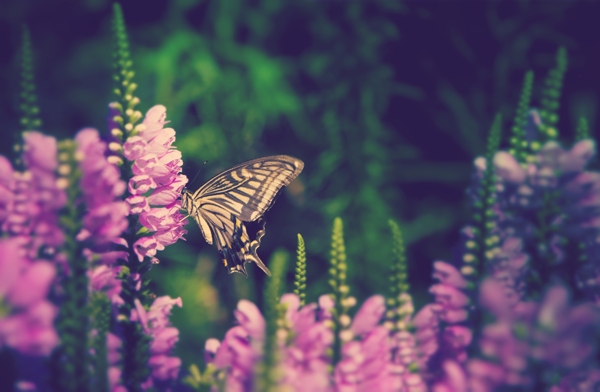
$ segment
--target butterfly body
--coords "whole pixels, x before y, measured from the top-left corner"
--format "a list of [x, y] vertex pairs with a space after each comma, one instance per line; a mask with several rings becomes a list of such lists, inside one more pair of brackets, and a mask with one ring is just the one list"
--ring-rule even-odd
[[254, 262], [266, 273], [270, 275], [269, 270], [259, 258], [256, 251], [260, 245], [260, 241], [265, 232], [264, 223], [257, 233], [255, 240], [250, 240], [244, 222], [260, 221], [265, 212], [271, 207], [281, 189], [298, 176], [305, 164], [297, 158], [282, 155], [259, 158], [239, 164], [213, 177], [193, 193], [184, 189], [182, 196], [182, 206], [197, 222], [207, 243], [211, 244], [215, 241], [224, 264], [230, 273], [239, 272], [247, 276], [244, 263]]

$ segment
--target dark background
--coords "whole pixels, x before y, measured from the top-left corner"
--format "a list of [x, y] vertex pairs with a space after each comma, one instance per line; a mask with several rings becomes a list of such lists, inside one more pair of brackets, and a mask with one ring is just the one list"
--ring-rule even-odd
[[[305, 170], [267, 214], [267, 234], [258, 253], [266, 262], [276, 248], [286, 249], [294, 259], [297, 232], [305, 237], [308, 256], [308, 301], [314, 301], [327, 290], [327, 267], [332, 221], [336, 215], [344, 218], [351, 290], [360, 300], [374, 293], [386, 293], [391, 247], [387, 219], [397, 219], [403, 230], [408, 246], [410, 280], [418, 309], [428, 298], [432, 261], [449, 258], [462, 226], [469, 218], [464, 192], [469, 182], [473, 158], [483, 153], [486, 137], [495, 112], [503, 113], [505, 135], [509, 132], [525, 71], [535, 71], [534, 107], [545, 75], [554, 64], [555, 53], [560, 44], [568, 48], [569, 62], [561, 103], [559, 127], [562, 141], [570, 143], [578, 116], [586, 116], [594, 136], [599, 86], [599, 6], [597, 1], [418, 1], [351, 0], [337, 1], [223, 0], [219, 1], [179, 0], [175, 1], [124, 1], [122, 5], [128, 29], [142, 112], [158, 103], [165, 105], [184, 158], [184, 171], [190, 179], [203, 167], [191, 189], [232, 164], [268, 154], [291, 154], [305, 161]], [[1, 153], [10, 155], [14, 136], [18, 134], [19, 55], [23, 23], [29, 26], [33, 42], [36, 80], [44, 132], [66, 139], [88, 125], [107, 133], [106, 117], [112, 89], [111, 2], [103, 0], [61, 1], [11, 1], [3, 2], [0, 17], [0, 92]], [[201, 362], [203, 341], [210, 336], [221, 338], [232, 321], [232, 310], [240, 297], [261, 301], [265, 276], [255, 266], [249, 266], [250, 278], [229, 276], [217, 260], [217, 250], [204, 242], [197, 227], [189, 223], [187, 239], [159, 254], [161, 261], [151, 272], [156, 294], [183, 297], [184, 309], [174, 311], [173, 321], [182, 332], [178, 350], [186, 367], [192, 362]], [[292, 291], [293, 265], [289, 266], [288, 291]]]

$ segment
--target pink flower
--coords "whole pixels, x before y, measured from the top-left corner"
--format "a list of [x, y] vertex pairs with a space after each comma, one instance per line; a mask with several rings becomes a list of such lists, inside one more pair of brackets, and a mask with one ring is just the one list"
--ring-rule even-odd
[[0, 315], [0, 347], [7, 345], [27, 355], [43, 356], [48, 355], [58, 343], [58, 337], [54, 328], [54, 319], [58, 310], [45, 299], [56, 274], [55, 266], [51, 263], [46, 261], [32, 261], [26, 258], [24, 249], [22, 247], [24, 238], [10, 238], [0, 240], [0, 300], [4, 299], [9, 312], [4, 316]]
[[169, 355], [178, 340], [179, 335], [179, 331], [170, 324], [169, 317], [173, 306], [177, 306], [182, 307], [182, 303], [181, 298], [173, 299], [167, 296], [156, 298], [148, 311], [145, 310], [138, 299], [135, 300], [135, 309], [132, 310], [131, 321], [139, 321], [147, 335], [151, 336], [149, 365], [152, 369], [152, 373], [151, 380], [146, 384], [153, 385], [153, 381], [173, 380], [177, 379], [181, 363], [181, 359]]
[[156, 105], [148, 111], [143, 122], [144, 128], [139, 134], [128, 138], [124, 144], [124, 156], [132, 162], [132, 171], [134, 175], [130, 180], [128, 188], [131, 195], [126, 199], [131, 208], [131, 213], [139, 216], [140, 223], [149, 230], [150, 235], [138, 239], [134, 246], [134, 251], [141, 263], [146, 256], [153, 258], [158, 250], [163, 250], [165, 246], [173, 244], [187, 232], [183, 228], [183, 215], [178, 212], [181, 206], [178, 199], [184, 186], [187, 182], [187, 177], [181, 174], [182, 159], [181, 154], [173, 145], [175, 138], [175, 131], [171, 128], [163, 128], [166, 117], [166, 108], [161, 105]]
[[110, 265], [100, 265], [92, 270], [88, 270], [88, 273], [90, 281], [90, 287], [92, 291], [104, 292], [112, 303], [116, 305], [120, 305], [124, 303], [123, 299], [120, 296], [122, 289], [121, 281], [118, 276], [121, 267], [114, 267]]
[[0, 319], [0, 346], [6, 345], [15, 349], [24, 354], [38, 356], [47, 356], [58, 345], [59, 341], [58, 336], [54, 327], [54, 319], [57, 313], [57, 308], [46, 300], [42, 300], [23, 310], [7, 317]]

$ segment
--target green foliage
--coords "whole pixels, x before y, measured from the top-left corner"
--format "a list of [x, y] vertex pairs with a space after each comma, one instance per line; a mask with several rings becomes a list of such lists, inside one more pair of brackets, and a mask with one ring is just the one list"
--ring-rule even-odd
[[258, 366], [256, 370], [256, 379], [255, 390], [260, 391], [277, 391], [277, 382], [280, 375], [277, 366], [279, 362], [279, 353], [277, 341], [277, 332], [280, 321], [285, 313], [285, 308], [279, 301], [281, 296], [285, 289], [285, 277], [289, 256], [287, 252], [280, 250], [274, 253], [269, 264], [272, 274], [266, 285], [265, 294], [265, 312], [266, 326], [264, 352], [264, 359]]
[[37, 101], [33, 67], [33, 58], [31, 40], [29, 30], [25, 25], [23, 28], [22, 46], [21, 61], [21, 83], [20, 106], [19, 106], [21, 118], [20, 119], [21, 131], [33, 130], [38, 130], [42, 125], [42, 121], [40, 116], [40, 112]]
[[298, 235], [297, 258], [295, 274], [294, 287], [294, 293], [299, 296], [300, 300], [300, 305], [303, 306], [305, 305], [306, 291], [306, 253], [304, 239], [299, 233]]
[[533, 71], [530, 70], [525, 73], [521, 95], [512, 127], [512, 135], [510, 139], [510, 143], [511, 147], [509, 151], [514, 156], [521, 162], [526, 162], [528, 153], [528, 143], [526, 139], [525, 129], [527, 122], [527, 118], [530, 108], [532, 87], [534, 78]]
[[576, 136], [575, 140], [578, 141], [590, 138], [589, 129], [588, 123], [586, 118], [584, 117], [580, 117], [577, 126], [576, 132]]
[[543, 131], [546, 140], [555, 140], [559, 136], [556, 127], [558, 120], [558, 110], [560, 106], [560, 97], [563, 84], [563, 80], [567, 67], [567, 53], [565, 47], [560, 47], [557, 52], [556, 59], [556, 66], [550, 70], [544, 82], [544, 87], [542, 91], [541, 106], [540, 114], [544, 127]]
[[[214, 384], [214, 379], [215, 367], [210, 363], [202, 374], [196, 364], [192, 364], [189, 368], [189, 374], [183, 378], [182, 382], [187, 385], [191, 387], [194, 391], [199, 392], [209, 392]], [[217, 389], [220, 391], [221, 389]]]
[[108, 375], [107, 342], [107, 335], [110, 326], [111, 308], [110, 301], [105, 293], [99, 292], [92, 293], [91, 304], [91, 328], [93, 332], [91, 346], [94, 350], [94, 354], [92, 357], [92, 367], [93, 371], [91, 387], [92, 391], [97, 392], [105, 392], [109, 390]]

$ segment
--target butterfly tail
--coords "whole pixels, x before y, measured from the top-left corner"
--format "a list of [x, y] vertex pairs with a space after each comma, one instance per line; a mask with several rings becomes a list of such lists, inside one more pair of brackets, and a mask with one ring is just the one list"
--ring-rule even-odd
[[253, 262], [268, 275], [271, 276], [271, 272], [258, 256], [257, 252], [260, 242], [266, 231], [266, 222], [263, 218], [258, 222], [262, 224], [262, 229], [256, 233], [256, 239], [250, 242], [250, 238], [242, 221], [232, 214], [231, 219], [234, 225], [232, 237], [226, 238], [226, 244], [220, 244], [219, 252], [224, 265], [228, 268], [230, 274], [236, 272], [240, 273], [247, 277], [246, 263]]
[[257, 250], [260, 246], [262, 237], [266, 234], [266, 220], [260, 218], [258, 223], [262, 225], [262, 229], [258, 230], [256, 235], [256, 239], [250, 242], [249, 246], [249, 250], [250, 258], [256, 263], [258, 267], [262, 270], [269, 276], [272, 276], [270, 271], [257, 255]]

